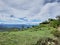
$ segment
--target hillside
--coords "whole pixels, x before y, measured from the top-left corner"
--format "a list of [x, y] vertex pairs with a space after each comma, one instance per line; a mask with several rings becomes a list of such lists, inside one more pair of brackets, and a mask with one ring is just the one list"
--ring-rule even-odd
[[[29, 28], [23, 31], [17, 31], [5, 32], [0, 32], [0, 45], [36, 45], [37, 44], [38, 45], [37, 42], [38, 41], [41, 39], [45, 40], [48, 38], [54, 39], [55, 38], [53, 34], [51, 32], [52, 30], [56, 30], [56, 28], [50, 27], [47, 26], [49, 25], [44, 25], [44, 26], [43, 28], [40, 24], [39, 26], [34, 26], [36, 27]], [[41, 27], [40, 28], [40, 26], [41, 26]], [[41, 40], [41, 41], [42, 41], [43, 40]]]
[[[60, 31], [58, 31], [58, 26], [59, 28], [60, 29], [59, 25], [60, 27], [60, 20], [59, 22], [60, 18], [60, 17], [57, 19], [48, 19], [48, 21], [45, 21], [36, 26], [32, 26], [30, 29], [29, 27], [27, 28], [22, 27], [21, 31], [20, 29], [13, 28], [15, 29], [10, 29], [11, 31], [6, 31], [0, 32], [0, 45], [60, 45]], [[20, 31], [19, 32], [19, 30], [20, 30]], [[9, 30], [9, 29], [8, 29], [8, 30]]]
[[0, 45], [31, 45], [36, 44], [39, 39], [44, 38], [48, 38], [46, 37], [53, 38], [55, 37], [50, 33], [50, 30], [44, 30], [44, 27], [42, 30], [36, 29], [39, 31], [32, 31], [32, 29], [35, 29], [33, 28], [31, 29], [29, 29], [25, 31], [21, 31], [13, 32], [0, 32]]

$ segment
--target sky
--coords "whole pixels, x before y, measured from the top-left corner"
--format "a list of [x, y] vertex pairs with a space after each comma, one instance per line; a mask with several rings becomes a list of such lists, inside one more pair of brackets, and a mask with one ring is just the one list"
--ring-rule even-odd
[[49, 18], [54, 18], [58, 15], [60, 15], [60, 0], [0, 0], [0, 24], [38, 24], [48, 19]]

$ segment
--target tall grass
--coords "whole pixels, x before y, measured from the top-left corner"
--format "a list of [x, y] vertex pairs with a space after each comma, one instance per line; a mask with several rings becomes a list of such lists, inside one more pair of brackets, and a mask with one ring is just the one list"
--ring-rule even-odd
[[27, 30], [28, 31], [24, 31], [12, 32], [0, 32], [0, 45], [29, 45], [36, 44], [39, 39], [45, 37], [53, 37], [51, 38], [55, 37], [48, 31], [50, 30], [46, 31], [48, 30], [42, 31], [44, 30], [35, 31], [31, 32]]

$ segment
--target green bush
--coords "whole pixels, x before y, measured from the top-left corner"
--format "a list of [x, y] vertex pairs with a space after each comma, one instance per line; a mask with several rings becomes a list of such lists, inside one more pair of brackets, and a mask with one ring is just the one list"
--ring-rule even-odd
[[54, 40], [53, 38], [46, 37], [44, 38], [40, 38], [35, 45], [57, 45], [55, 44], [59, 45], [58, 40]]
[[54, 36], [59, 37], [60, 37], [60, 31], [56, 30], [53, 30], [52, 33]]

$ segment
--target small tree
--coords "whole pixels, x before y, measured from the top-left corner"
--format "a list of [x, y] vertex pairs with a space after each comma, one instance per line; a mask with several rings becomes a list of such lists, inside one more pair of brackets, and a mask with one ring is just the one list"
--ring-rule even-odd
[[49, 24], [49, 22], [47, 21], [45, 21], [40, 24]]
[[50, 18], [49, 17], [48, 22], [54, 21], [56, 19], [52, 19]]
[[50, 26], [54, 27], [54, 28], [58, 27], [58, 22], [59, 21], [55, 20], [50, 22]]
[[34, 28], [36, 26], [33, 25], [32, 27]]
[[60, 16], [55, 17], [60, 21]]
[[56, 17], [58, 22], [58, 26], [60, 26], [60, 16], [58, 16]]

